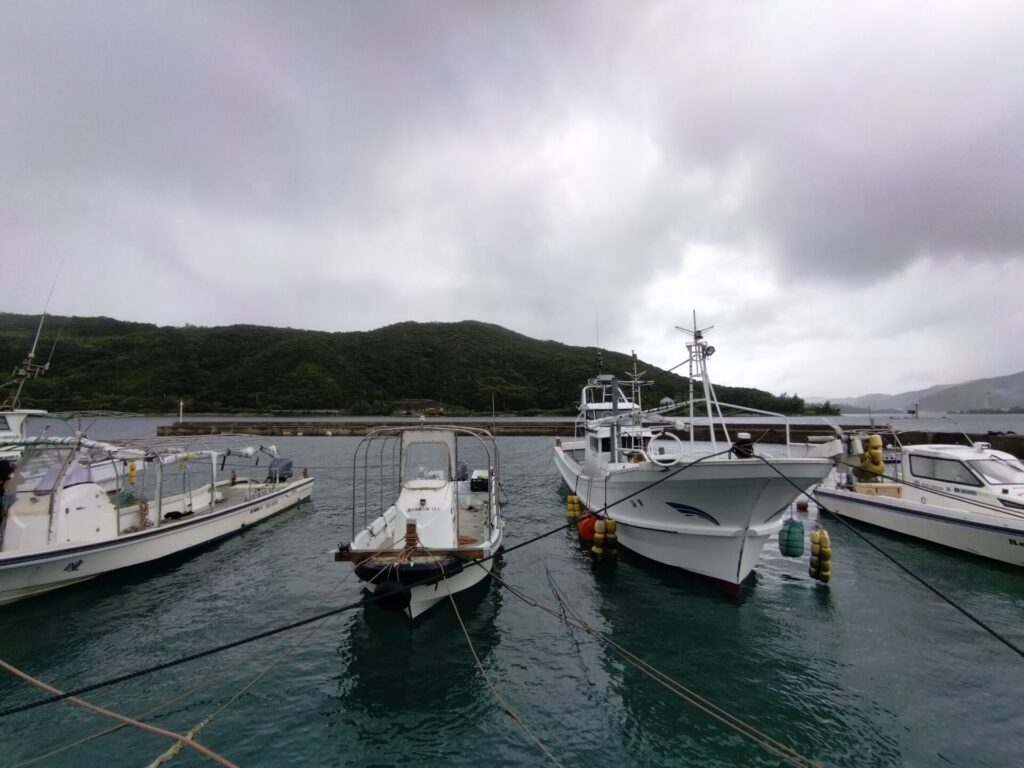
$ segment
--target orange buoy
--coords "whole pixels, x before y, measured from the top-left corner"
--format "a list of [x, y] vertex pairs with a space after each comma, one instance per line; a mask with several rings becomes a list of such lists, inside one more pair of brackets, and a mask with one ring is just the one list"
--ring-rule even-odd
[[578, 522], [578, 528], [579, 536], [585, 541], [589, 542], [593, 541], [595, 529], [596, 519], [593, 515], [586, 515]]

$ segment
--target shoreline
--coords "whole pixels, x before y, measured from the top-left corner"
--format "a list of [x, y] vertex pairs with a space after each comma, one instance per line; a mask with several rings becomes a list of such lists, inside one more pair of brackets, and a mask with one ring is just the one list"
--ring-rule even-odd
[[[496, 436], [534, 436], [573, 437], [575, 420], [571, 417], [499, 417], [488, 418], [436, 416], [421, 420], [417, 417], [362, 417], [312, 421], [218, 418], [199, 421], [183, 421], [157, 427], [157, 436], [249, 433], [262, 436], [287, 437], [342, 437], [363, 436], [377, 428], [453, 423], [468, 427], [486, 429]], [[943, 443], [964, 443], [966, 435], [973, 442], [985, 442], [998, 449], [1024, 459], [1024, 436], [1013, 432], [992, 433], [964, 432], [954, 429], [951, 424], [950, 429], [909, 429], [899, 431], [902, 444]], [[778, 425], [738, 419], [727, 424], [731, 436], [738, 432], [749, 432], [756, 442], [785, 444], [785, 428]], [[835, 431], [826, 424], [791, 424], [789, 428], [791, 443], [804, 443], [809, 438], [835, 436]], [[878, 428], [865, 418], [864, 424], [843, 424], [844, 430], [869, 430]], [[694, 428], [695, 439], [706, 441], [709, 437], [708, 426], [697, 423]], [[716, 431], [716, 439], [725, 440], [725, 436], [720, 429]], [[877, 429], [884, 436], [885, 429]]]

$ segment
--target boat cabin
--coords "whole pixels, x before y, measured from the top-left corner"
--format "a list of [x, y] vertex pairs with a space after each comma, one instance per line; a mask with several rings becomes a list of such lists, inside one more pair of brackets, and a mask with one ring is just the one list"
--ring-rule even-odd
[[902, 447], [899, 474], [886, 483], [885, 477], [876, 482], [855, 483], [855, 489], [859, 492], [873, 495], [920, 499], [924, 503], [948, 504], [949, 498], [987, 500], [1007, 509], [1024, 510], [1024, 464], [1011, 454], [992, 449], [989, 443], [977, 442], [970, 446], [935, 444]]
[[600, 375], [588, 381], [581, 394], [580, 409], [581, 416], [588, 422], [618, 414], [640, 411], [639, 406], [625, 396], [615, 376], [609, 375]]

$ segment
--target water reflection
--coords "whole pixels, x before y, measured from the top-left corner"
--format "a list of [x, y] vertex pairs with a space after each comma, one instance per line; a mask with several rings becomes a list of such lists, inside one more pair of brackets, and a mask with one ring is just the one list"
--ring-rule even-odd
[[[841, 637], [824, 634], [834, 611], [832, 590], [805, 577], [806, 584], [792, 583], [779, 601], [778, 590], [751, 584], [737, 599], [680, 571], [628, 555], [615, 562], [593, 566], [594, 608], [612, 640], [634, 653], [683, 686], [812, 759], [831, 763], [837, 755], [858, 756], [848, 764], [902, 765], [898, 719], [892, 708], [856, 693], [849, 683], [856, 676], [855, 661], [847, 660]], [[637, 764], [671, 766], [681, 753], [695, 764], [750, 764], [770, 758], [770, 753], [656, 681], [608, 647], [603, 651], [602, 666], [614, 680], [613, 688], [622, 703], [621, 726], [625, 742], [632, 744]]]
[[[451, 602], [444, 601], [413, 622], [404, 613], [386, 611], [368, 603], [358, 620], [353, 622], [337, 651], [342, 663], [338, 680], [339, 689], [331, 714], [347, 727], [363, 729], [367, 718], [382, 718], [404, 728], [420, 728], [451, 706], [461, 710], [481, 697], [489, 696]], [[488, 579], [454, 596], [455, 603], [476, 654], [485, 665], [500, 640], [495, 621], [504, 597], [492, 580]], [[500, 560], [494, 567], [495, 574], [501, 575]]]

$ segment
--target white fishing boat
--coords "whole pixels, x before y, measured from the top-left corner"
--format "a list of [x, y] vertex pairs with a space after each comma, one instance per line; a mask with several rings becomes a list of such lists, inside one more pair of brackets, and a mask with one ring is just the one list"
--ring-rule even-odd
[[[499, 458], [497, 444], [490, 433], [482, 429], [420, 425], [414, 428], [384, 428], [371, 432], [358, 444], [353, 463], [354, 477], [352, 519], [353, 540], [334, 551], [334, 560], [350, 563], [365, 589], [374, 595], [376, 604], [387, 609], [404, 611], [414, 619], [442, 600], [478, 584], [490, 574], [493, 560], [502, 547], [503, 526], [499, 500]], [[470, 472], [468, 460], [481, 467]]]
[[[615, 376], [603, 375], [589, 381], [582, 391], [576, 439], [555, 441], [554, 459], [565, 483], [587, 508], [616, 520], [619, 544], [647, 558], [716, 580], [728, 588], [738, 589], [753, 569], [768, 538], [782, 527], [782, 513], [800, 493], [828, 475], [833, 465], [829, 456], [838, 450], [838, 442], [800, 448], [795, 457], [784, 415], [718, 402], [707, 369], [707, 360], [714, 352], [694, 319], [694, 331], [678, 328], [692, 335], [687, 345], [690, 383], [689, 402], [645, 411], [640, 400], [640, 374], [631, 374], [631, 397], [627, 397]], [[731, 437], [723, 415], [723, 406], [732, 412], [774, 417], [785, 430], [784, 455], [776, 455], [755, 444], [746, 432]], [[667, 418], [665, 414], [688, 406], [689, 418]], [[696, 442], [697, 429], [707, 430], [707, 441]], [[703, 395], [695, 398], [694, 383], [700, 381]]]
[[992, 449], [989, 443], [975, 442], [970, 446], [941, 444], [897, 445], [896, 450], [883, 448], [881, 435], [868, 436], [866, 450], [859, 436], [850, 435], [849, 471], [843, 474], [836, 488], [820, 488], [815, 494], [824, 509], [840, 516], [955, 549], [1015, 565], [1024, 566], [1024, 465], [1010, 453]]
[[[308, 499], [315, 481], [309, 477], [295, 478], [291, 461], [276, 456], [276, 449], [245, 446], [223, 437], [221, 445], [161, 441], [106, 443], [78, 437], [43, 437], [12, 440], [0, 461], [5, 478], [0, 513], [0, 605], [79, 582], [107, 572], [147, 562], [228, 536]], [[80, 458], [85, 454], [105, 458], [119, 473], [116, 492], [109, 493], [90, 477]], [[261, 452], [273, 455], [268, 470], [255, 469]], [[227, 466], [229, 459], [245, 465]]]

